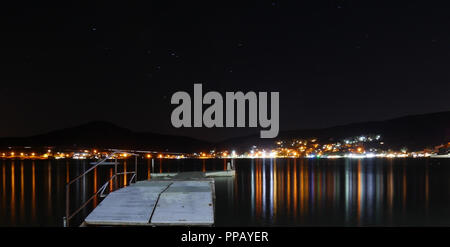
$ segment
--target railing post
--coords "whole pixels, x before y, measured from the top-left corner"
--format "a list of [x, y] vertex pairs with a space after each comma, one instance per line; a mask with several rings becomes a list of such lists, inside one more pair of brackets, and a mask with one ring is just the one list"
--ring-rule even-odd
[[137, 167], [138, 157], [139, 156], [135, 155], [135, 179], [134, 179], [136, 184], [137, 181], [138, 172]]
[[114, 187], [115, 191], [116, 190], [118, 185], [117, 176], [117, 157], [115, 160], [115, 175], [114, 173], [115, 177], [114, 181], [115, 179], [114, 184], [115, 182]]
[[67, 219], [64, 215], [63, 220], [63, 227], [67, 227]]
[[151, 164], [152, 167], [152, 171], [150, 172], [154, 173], [154, 159], [153, 156], [151, 162], [152, 166]]

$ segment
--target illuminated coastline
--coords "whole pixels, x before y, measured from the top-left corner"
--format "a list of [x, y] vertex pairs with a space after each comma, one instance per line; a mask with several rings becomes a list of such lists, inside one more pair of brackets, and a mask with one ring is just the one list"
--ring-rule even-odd
[[[374, 158], [450, 158], [450, 142], [436, 146], [432, 148], [426, 148], [422, 150], [410, 151], [406, 145], [398, 150], [391, 149], [388, 144], [383, 141], [381, 135], [362, 135], [335, 142], [321, 142], [315, 138], [309, 139], [295, 139], [275, 141], [273, 147], [265, 148], [261, 148], [254, 145], [246, 150], [239, 152], [233, 149], [229, 149], [202, 151], [191, 153], [176, 153], [152, 151], [138, 151], [142, 158], [153, 159], [186, 159], [237, 158], [323, 158], [330, 159], [349, 158], [353, 159]], [[111, 155], [114, 149], [83, 149], [75, 150], [53, 147], [44, 147], [36, 149], [29, 147], [10, 147], [6, 150], [0, 151], [0, 157], [4, 159], [96, 159], [103, 158], [108, 156], [112, 159], [128, 159], [128, 154], [124, 153]]]

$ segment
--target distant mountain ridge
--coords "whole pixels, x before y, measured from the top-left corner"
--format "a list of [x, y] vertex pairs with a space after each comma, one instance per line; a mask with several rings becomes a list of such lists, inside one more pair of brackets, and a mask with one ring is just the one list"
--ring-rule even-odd
[[148, 132], [135, 132], [126, 128], [120, 127], [111, 123], [102, 121], [94, 121], [79, 126], [52, 131], [47, 133], [28, 137], [14, 138], [0, 138], [0, 147], [13, 146], [54, 146], [72, 148], [113, 148], [143, 150], [167, 151], [174, 152], [188, 152], [195, 151], [209, 147], [211, 144], [207, 142], [188, 137], [180, 136], [166, 135]]
[[[276, 139], [279, 140], [294, 138], [317, 138], [322, 141], [337, 141], [345, 138], [367, 134], [381, 134], [383, 142], [389, 147], [396, 149], [404, 147], [407, 147], [413, 150], [418, 150], [429, 147], [433, 147], [450, 141], [450, 111], [440, 112], [427, 114], [413, 115], [390, 119], [383, 121], [375, 121], [356, 123], [331, 127], [328, 128], [281, 131]], [[274, 139], [260, 139], [258, 135], [246, 136], [248, 137], [233, 138], [217, 144], [218, 148], [226, 147], [230, 147], [238, 149], [248, 149], [251, 145], [268, 146], [274, 143]]]
[[222, 149], [234, 149], [246, 151], [253, 145], [270, 147], [274, 145], [276, 140], [296, 138], [318, 138], [322, 141], [337, 141], [344, 138], [367, 134], [382, 134], [382, 141], [386, 143], [387, 147], [398, 149], [406, 146], [411, 150], [417, 150], [442, 144], [450, 141], [450, 111], [426, 114], [406, 116], [383, 121], [375, 121], [349, 124], [327, 128], [281, 131], [276, 139], [262, 139], [257, 135], [235, 138], [216, 143], [211, 143], [190, 137], [158, 134], [149, 132], [137, 132], [103, 121], [96, 121], [74, 127], [57, 130], [35, 136], [15, 138], [0, 138], [0, 148], [11, 146], [54, 146], [72, 148], [112, 148], [180, 152], [191, 152], [206, 151], [213, 148]]

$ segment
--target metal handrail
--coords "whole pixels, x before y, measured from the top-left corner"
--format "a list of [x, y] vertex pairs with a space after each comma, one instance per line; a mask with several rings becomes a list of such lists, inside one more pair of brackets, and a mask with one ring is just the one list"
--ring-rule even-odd
[[83, 173], [70, 181], [66, 185], [66, 212], [63, 218], [63, 223], [64, 227], [69, 226], [69, 223], [72, 218], [79, 213], [82, 209], [88, 205], [90, 201], [94, 199], [100, 193], [101, 196], [103, 196], [103, 193], [112, 179], [115, 179], [117, 188], [117, 179], [118, 175], [133, 174], [129, 181], [130, 185], [133, 180], [137, 182], [137, 154], [130, 154], [135, 156], [135, 172], [125, 172], [117, 173], [117, 162], [115, 162], [115, 174], [108, 179], [106, 183], [101, 186], [93, 195], [71, 214], [70, 213], [70, 185], [82, 178], [83, 178], [90, 172], [114, 155], [122, 152], [115, 151], [101, 160]]

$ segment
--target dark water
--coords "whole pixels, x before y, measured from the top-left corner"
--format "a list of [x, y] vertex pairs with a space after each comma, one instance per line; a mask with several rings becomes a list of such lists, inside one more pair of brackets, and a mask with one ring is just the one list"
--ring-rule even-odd
[[[237, 174], [236, 178], [216, 178], [216, 226], [257, 225], [268, 225], [309, 226], [313, 225], [342, 226], [367, 226], [371, 225], [390, 226], [444, 226], [450, 226], [450, 159], [340, 159], [334, 160], [317, 159], [235, 159]], [[0, 226], [62, 226], [62, 218], [65, 213], [65, 183], [90, 167], [88, 160], [2, 160], [0, 168]], [[156, 160], [152, 169], [151, 160], [141, 159], [138, 162], [138, 180], [146, 180], [151, 172], [164, 172], [214, 170], [225, 170], [227, 160]], [[72, 185], [70, 192], [71, 212], [77, 208], [105, 183], [113, 172], [113, 166], [99, 166], [85, 179]], [[71, 225], [77, 225], [101, 199], [97, 197], [71, 221]], [[120, 166], [119, 171], [134, 171], [134, 160], [130, 159]], [[127, 186], [130, 175], [119, 180], [120, 187]], [[108, 190], [112, 189], [112, 185], [108, 185]]]

